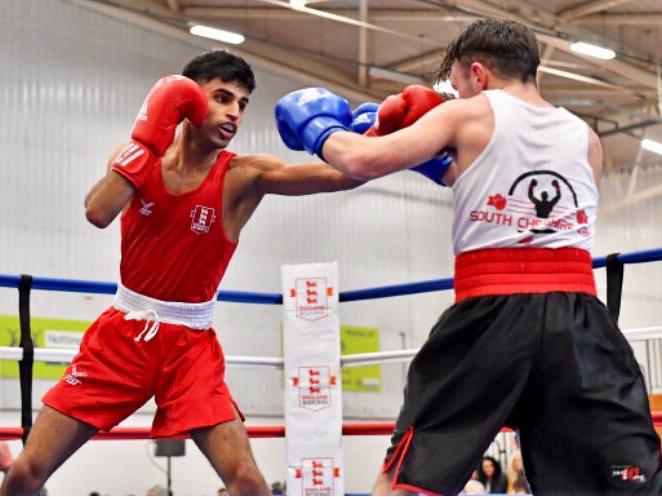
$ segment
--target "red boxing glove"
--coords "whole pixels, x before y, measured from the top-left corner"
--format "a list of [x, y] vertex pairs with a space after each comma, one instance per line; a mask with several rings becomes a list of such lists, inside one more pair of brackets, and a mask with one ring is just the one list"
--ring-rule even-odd
[[412, 85], [406, 87], [401, 94], [388, 96], [380, 105], [377, 114], [377, 121], [373, 127], [366, 131], [365, 135], [370, 136], [381, 136], [386, 135], [403, 128], [408, 127], [433, 108], [444, 102], [444, 98], [429, 88], [419, 85]]
[[207, 98], [203, 90], [195, 81], [181, 75], [171, 75], [160, 79], [150, 91], [142, 105], [131, 132], [132, 140], [124, 147], [115, 160], [112, 170], [123, 176], [138, 190], [153, 167], [174, 140], [177, 125], [186, 117], [195, 126], [200, 126], [207, 113]]
[[174, 140], [176, 128], [184, 118], [188, 118], [194, 126], [201, 126], [207, 112], [207, 98], [203, 90], [195, 81], [180, 75], [171, 75], [160, 79], [150, 91], [142, 105], [131, 132], [131, 138], [151, 148], [154, 153], [159, 157], [163, 156], [166, 150]]

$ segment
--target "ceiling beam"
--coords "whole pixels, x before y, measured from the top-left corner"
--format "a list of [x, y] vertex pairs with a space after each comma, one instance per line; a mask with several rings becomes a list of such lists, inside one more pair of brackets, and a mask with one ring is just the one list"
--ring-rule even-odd
[[[250, 19], [254, 18], [285, 19], [308, 19], [312, 20], [315, 18], [304, 12], [274, 7], [253, 7], [249, 8], [243, 7], [214, 7], [192, 6], [182, 8], [184, 13], [193, 17], [232, 18]], [[466, 22], [473, 22], [477, 16], [461, 15], [440, 15], [439, 10], [425, 9], [406, 9], [370, 8], [369, 19], [374, 20], [383, 20], [405, 22]], [[353, 18], [357, 18], [357, 8], [334, 8], [332, 9], [316, 9], [331, 14]]]
[[[358, 45], [358, 79], [359, 85], [366, 87], [368, 84], [368, 30], [363, 26], [359, 28]], [[368, 19], [368, 0], [359, 0], [359, 20], [365, 23]]]
[[597, 133], [601, 138], [612, 135], [622, 133], [627, 133], [637, 129], [645, 128], [657, 125], [662, 124], [662, 120], [656, 119], [648, 119], [641, 122], [635, 123], [625, 126], [618, 126], [613, 129]]
[[662, 26], [662, 14], [655, 14], [607, 14], [595, 15], [584, 17], [572, 22], [584, 25], [609, 26]]
[[264, 3], [308, 14], [336, 22], [351, 25], [357, 27], [364, 27], [370, 30], [417, 42], [419, 44], [438, 45], [440, 41], [437, 41], [405, 32], [391, 29], [371, 23], [364, 22], [345, 16], [333, 14], [323, 10], [306, 7], [293, 7], [290, 3], [283, 0], [258, 0]]
[[443, 55], [443, 49], [434, 49], [412, 57], [408, 57], [388, 64], [388, 68], [394, 71], [403, 72], [408, 72], [430, 63], [440, 63]]
[[[573, 55], [591, 64], [651, 88], [657, 88], [657, 80], [656, 76], [633, 65], [617, 59], [604, 61], [573, 52], [570, 48], [570, 40], [589, 40], [598, 38], [596, 34], [569, 23], [551, 11], [525, 2], [517, 2], [515, 8], [511, 11], [486, 3], [481, 0], [443, 0], [449, 6], [455, 6], [472, 13], [487, 14], [499, 17], [517, 20], [534, 29], [538, 40], [559, 50]], [[559, 32], [564, 36], [541, 32], [541, 25], [550, 31]]]
[[570, 21], [582, 18], [583, 17], [603, 11], [615, 6], [632, 1], [633, 0], [594, 0], [587, 3], [583, 3], [574, 7], [566, 9], [561, 12], [559, 17], [566, 21]]
[[592, 57], [580, 54], [571, 50], [570, 46], [571, 42], [561, 38], [544, 34], [537, 34], [537, 38], [545, 44], [551, 45], [560, 50], [583, 60], [593, 65], [596, 65], [608, 71], [619, 75], [643, 85], [652, 88], [657, 88], [657, 79], [655, 75], [616, 58], [611, 60], [599, 60]]
[[[296, 64], [292, 64], [292, 51], [273, 47], [268, 43], [248, 39], [240, 48], [236, 46], [229, 47], [232, 53], [246, 58], [253, 65], [269, 72], [297, 80], [306, 85], [315, 86], [323, 86], [348, 98], [357, 102], [382, 98], [382, 95], [376, 95], [364, 88], [359, 87], [349, 76], [331, 68], [327, 64], [310, 59], [302, 63], [303, 56], [297, 57]], [[67, 0], [71, 3], [94, 10], [151, 31], [156, 32], [198, 47], [202, 50], [207, 50], [226, 46], [221, 43], [191, 35], [184, 27], [172, 23], [179, 19], [186, 21], [185, 17], [171, 11], [163, 5], [147, 0], [113, 0], [113, 6], [106, 1], [84, 0]]]
[[170, 10], [174, 12], [179, 12], [180, 10], [180, 4], [179, 6], [178, 0], [167, 0], [167, 4]]

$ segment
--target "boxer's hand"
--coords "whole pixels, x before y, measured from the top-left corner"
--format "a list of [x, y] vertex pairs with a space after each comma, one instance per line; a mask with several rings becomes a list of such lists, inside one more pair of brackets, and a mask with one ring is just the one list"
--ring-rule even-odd
[[447, 151], [443, 151], [440, 155], [426, 162], [409, 169], [419, 173], [441, 186], [446, 186], [443, 182], [443, 177], [447, 170], [454, 161], [453, 155]]
[[186, 77], [178, 75], [171, 75], [160, 79], [150, 91], [142, 105], [132, 129], [131, 134], [132, 139], [150, 148], [157, 157], [161, 157], [174, 140], [176, 128], [184, 118], [188, 118], [194, 126], [200, 126], [207, 113], [207, 97], [201, 87], [194, 81]]
[[195, 127], [201, 125], [207, 113], [207, 98], [201, 87], [194, 81], [183, 76], [171, 75], [160, 79], [150, 91], [143, 103], [131, 131], [131, 140], [118, 155], [111, 169], [120, 174], [132, 184], [136, 189], [140, 188], [153, 166], [164, 153], [174, 140], [176, 129], [179, 123], [187, 117]]
[[284, 143], [292, 150], [305, 150], [312, 154], [316, 154], [321, 157], [321, 149], [327, 138], [334, 132], [348, 130], [352, 119], [351, 108], [347, 100], [323, 88], [308, 88], [293, 92], [280, 98], [275, 108], [275, 116], [279, 133]]
[[375, 125], [377, 118], [377, 111], [379, 107], [378, 104], [371, 102], [365, 102], [352, 111], [352, 121], [350, 127], [352, 131], [363, 135], [368, 129]]
[[[442, 97], [432, 90], [419, 85], [413, 85], [405, 88], [402, 93], [387, 97], [378, 108], [375, 124], [364, 133], [369, 136], [382, 136], [409, 126], [415, 122], [429, 111], [445, 101]], [[452, 155], [447, 151], [443, 151], [439, 156], [424, 163], [411, 168], [411, 170], [418, 172], [438, 184], [443, 186], [442, 179], [446, 171], [453, 161]]]

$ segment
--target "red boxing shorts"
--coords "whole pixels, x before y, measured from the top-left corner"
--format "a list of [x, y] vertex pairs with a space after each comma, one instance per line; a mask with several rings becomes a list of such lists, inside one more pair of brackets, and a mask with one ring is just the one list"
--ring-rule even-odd
[[143, 320], [124, 320], [125, 312], [110, 307], [86, 331], [78, 353], [58, 383], [44, 395], [43, 403], [60, 412], [106, 432], [132, 414], [154, 395], [158, 407], [151, 431], [152, 438], [161, 438], [233, 420], [236, 412], [243, 418], [224, 381], [225, 366], [223, 352], [213, 329], [194, 330], [182, 325], [158, 323], [158, 332], [147, 341], [135, 338], [143, 335], [147, 323]]

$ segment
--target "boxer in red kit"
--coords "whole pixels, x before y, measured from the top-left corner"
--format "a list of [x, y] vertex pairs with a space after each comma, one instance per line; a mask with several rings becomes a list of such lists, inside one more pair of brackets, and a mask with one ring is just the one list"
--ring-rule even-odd
[[[131, 131], [131, 140], [119, 147], [110, 157], [107, 174], [92, 188], [85, 199], [86, 217], [94, 226], [105, 228], [121, 213], [121, 279], [113, 306], [103, 312], [85, 333], [81, 348], [62, 378], [43, 398], [44, 406], [35, 423], [22, 454], [16, 459], [0, 490], [3, 495], [37, 493], [53, 472], [99, 430], [110, 430], [154, 396], [158, 407], [150, 435], [159, 438], [188, 432], [233, 494], [266, 495], [270, 492], [253, 459], [242, 416], [224, 381], [224, 356], [212, 325], [216, 291], [237, 246], [240, 233], [265, 194], [300, 195], [349, 189], [362, 184], [321, 163], [293, 166], [265, 153], [239, 156], [225, 149], [238, 130], [255, 84], [252, 70], [244, 60], [225, 51], [210, 51], [190, 61], [181, 75], [162, 77], [150, 91]], [[180, 134], [176, 136], [176, 127], [183, 122]]]

